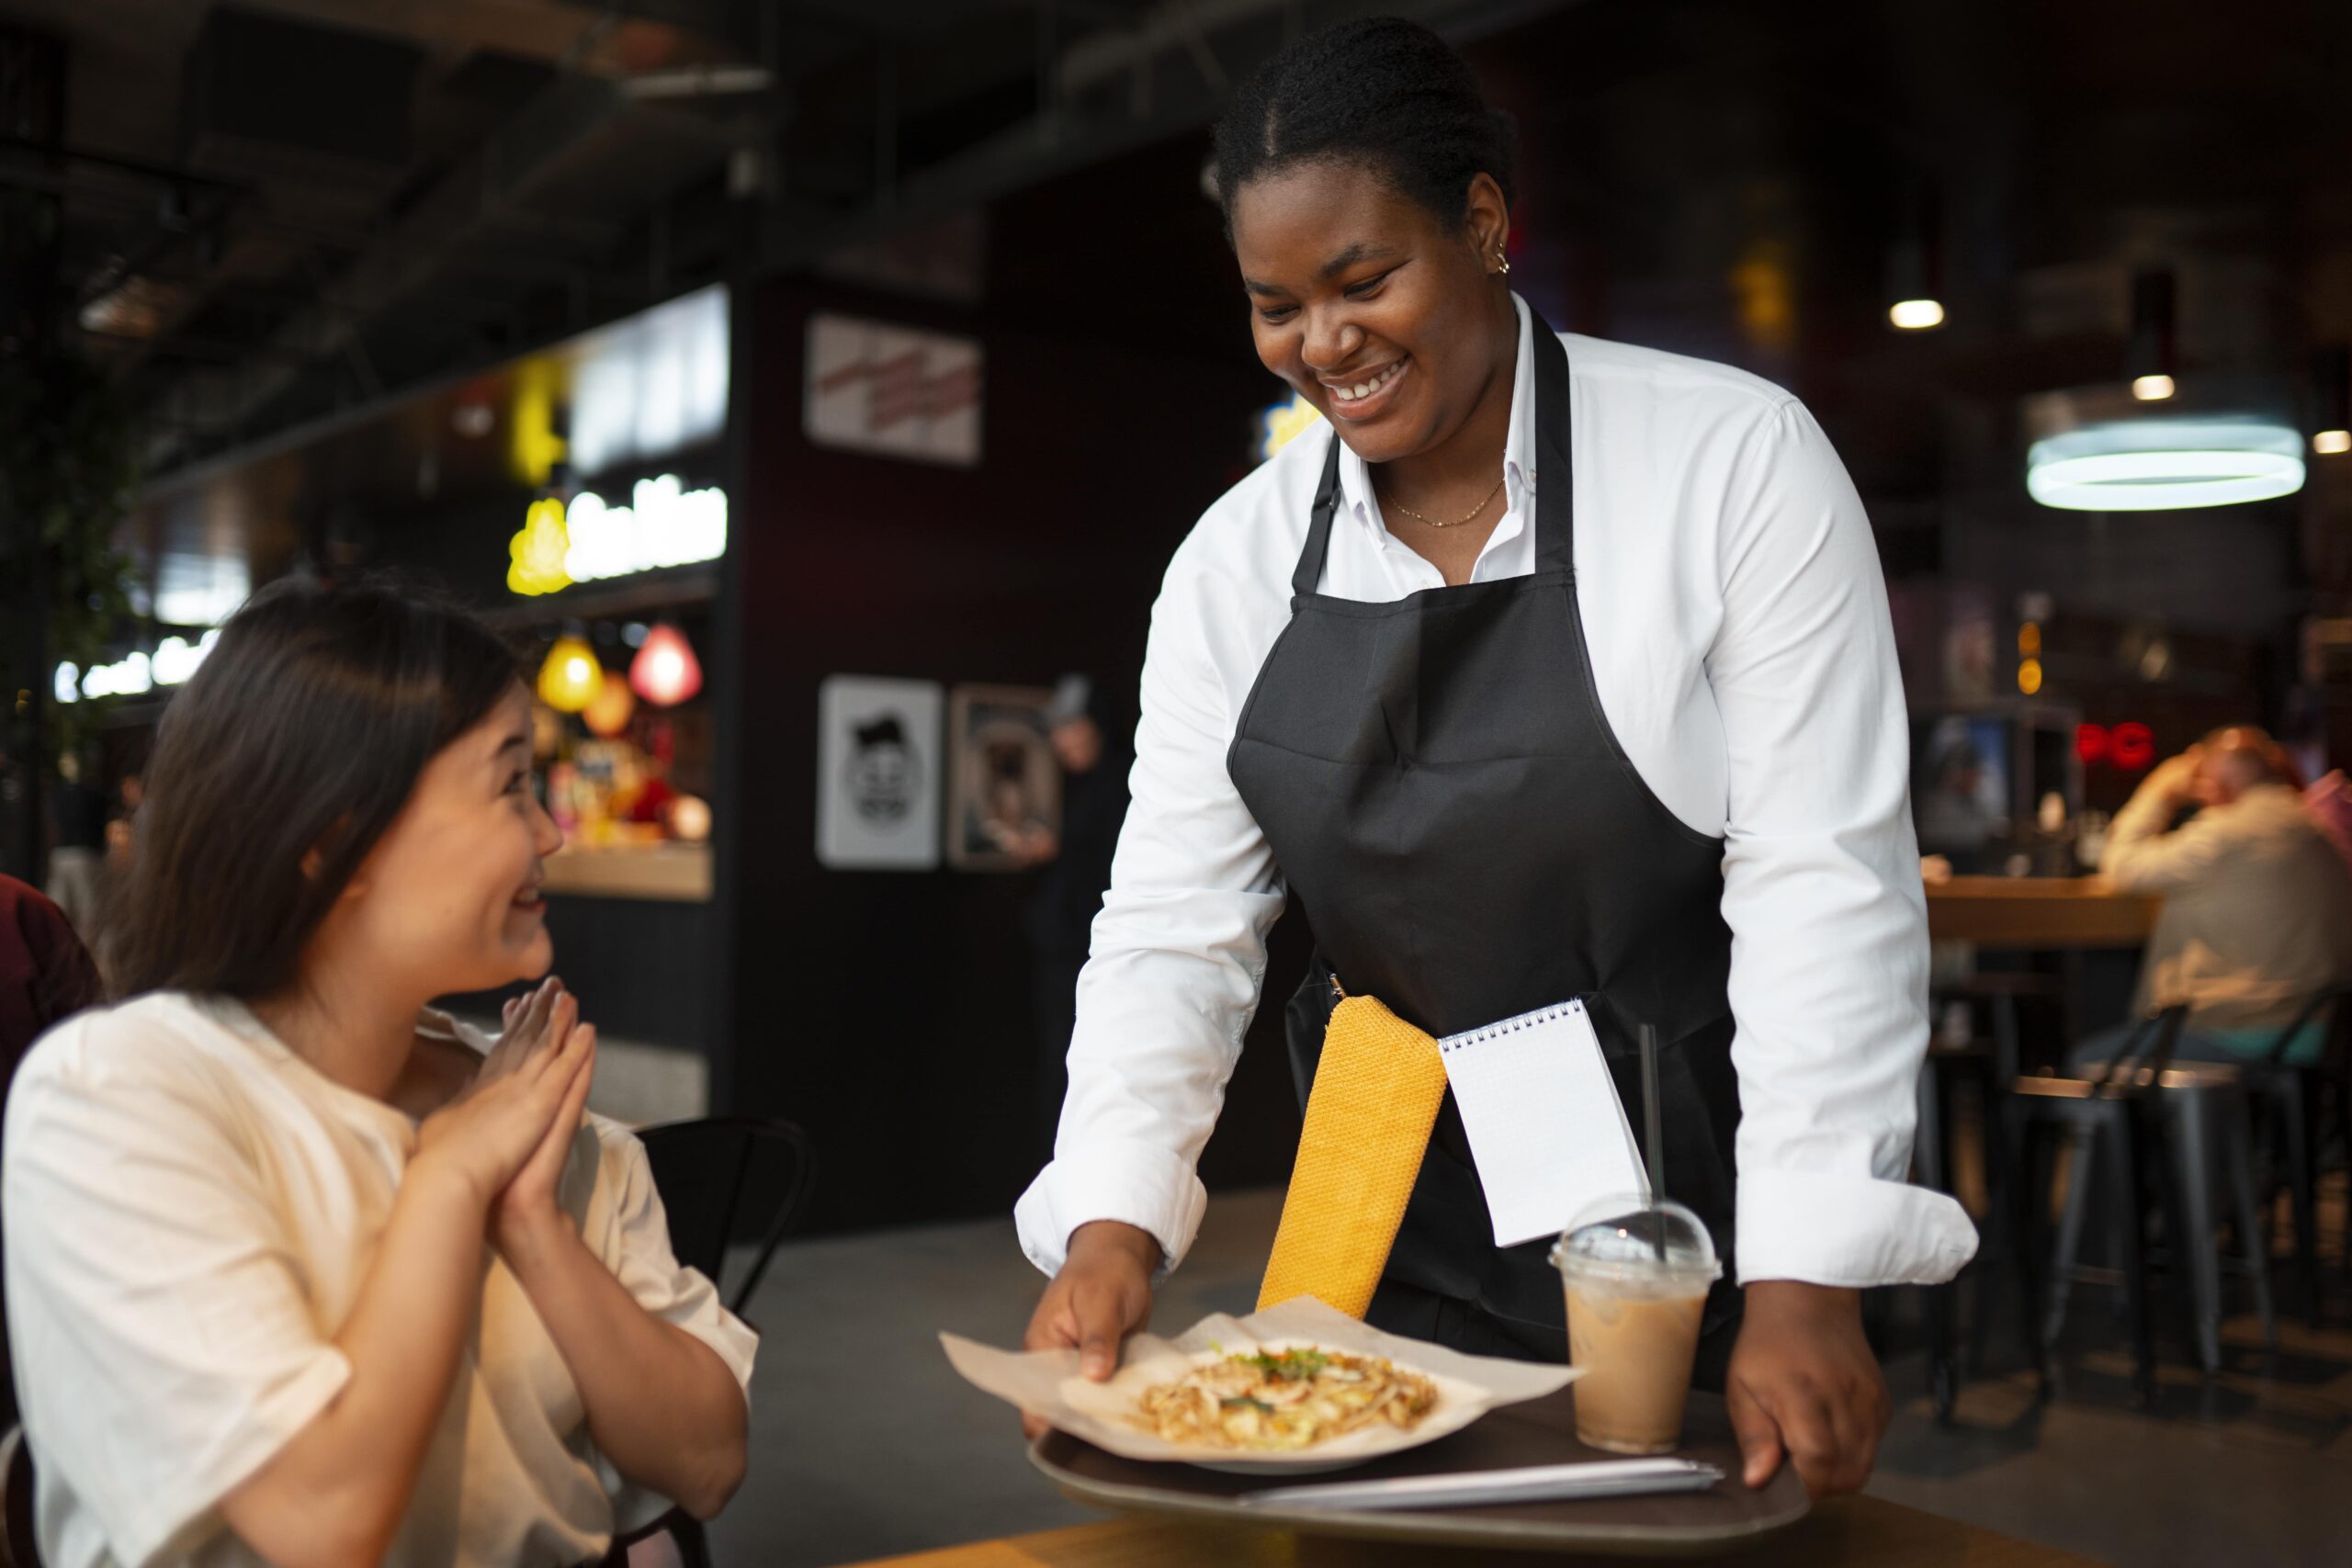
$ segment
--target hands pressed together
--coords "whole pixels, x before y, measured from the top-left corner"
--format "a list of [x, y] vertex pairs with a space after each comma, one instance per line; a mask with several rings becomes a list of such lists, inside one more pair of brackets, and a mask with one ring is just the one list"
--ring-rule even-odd
[[467, 1088], [420, 1124], [417, 1162], [458, 1179], [488, 1216], [492, 1240], [503, 1250], [559, 1215], [558, 1190], [570, 1151], [582, 1122], [595, 1060], [595, 1027], [580, 1021], [577, 1000], [552, 976], [534, 991], [506, 1003], [503, 1033]]

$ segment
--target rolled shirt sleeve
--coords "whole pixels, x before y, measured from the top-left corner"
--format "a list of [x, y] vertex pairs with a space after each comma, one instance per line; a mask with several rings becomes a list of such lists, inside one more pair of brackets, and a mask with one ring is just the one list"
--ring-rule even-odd
[[1214, 1125], [1261, 992], [1268, 935], [1285, 900], [1268, 843], [1227, 774], [1227, 757], [1238, 700], [1207, 650], [1250, 641], [1242, 628], [1220, 624], [1252, 595], [1217, 592], [1216, 558], [1203, 529], [1177, 552], [1155, 610], [1144, 669], [1130, 806], [1077, 993], [1069, 1086], [1053, 1158], [1017, 1203], [1014, 1216], [1024, 1254], [1049, 1276], [1061, 1269], [1071, 1232], [1091, 1221], [1118, 1220], [1148, 1231], [1162, 1247], [1162, 1274], [1181, 1261], [1197, 1234], [1206, 1197], [1193, 1168]]
[[1844, 468], [1811, 414], [1793, 400], [1779, 403], [1747, 436], [1717, 539], [1724, 604], [1705, 666], [1725, 737], [1728, 792], [1723, 910], [1734, 935], [1729, 988], [1743, 1115], [1737, 1138], [1737, 1257], [1742, 1282], [1781, 1278], [1842, 1287], [1944, 1280], [1974, 1253], [1975, 1231], [1956, 1201], [1905, 1182], [1927, 1032], [1928, 931], [1908, 800], [1908, 734], [1887, 604], [1871, 532]]
[[10, 1096], [1, 1180], [13, 1357], [37, 1460], [89, 1505], [73, 1522], [84, 1530], [103, 1520], [106, 1553], [127, 1565], [175, 1556], [219, 1528], [218, 1503], [259, 1470], [336, 1396], [350, 1380], [349, 1363], [311, 1314], [299, 1257], [230, 1118], [196, 1088], [128, 1071], [62, 1050], [37, 1055]]

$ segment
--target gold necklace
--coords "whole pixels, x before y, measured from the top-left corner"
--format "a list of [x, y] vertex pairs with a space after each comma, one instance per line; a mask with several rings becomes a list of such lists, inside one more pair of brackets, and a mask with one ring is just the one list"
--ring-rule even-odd
[[1458, 519], [1449, 522], [1430, 518], [1406, 506], [1392, 496], [1386, 503], [1408, 517], [1432, 528], [1444, 528], [1459, 526], [1470, 523], [1482, 514], [1502, 489], [1507, 474], [1507, 468], [1506, 473], [1470, 513]]

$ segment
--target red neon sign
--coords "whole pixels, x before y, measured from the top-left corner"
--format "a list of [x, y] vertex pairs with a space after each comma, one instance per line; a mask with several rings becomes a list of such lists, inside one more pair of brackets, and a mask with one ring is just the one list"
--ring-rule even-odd
[[2126, 772], [2138, 772], [2147, 769], [2154, 760], [2155, 754], [2153, 734], [2146, 725], [2134, 721], [2128, 721], [2113, 727], [2109, 739], [2109, 753], [2114, 765]]
[[2099, 725], [2084, 723], [2077, 726], [2075, 744], [2078, 758], [2086, 766], [2094, 765], [2107, 760], [2111, 750], [2111, 739], [2109, 731]]

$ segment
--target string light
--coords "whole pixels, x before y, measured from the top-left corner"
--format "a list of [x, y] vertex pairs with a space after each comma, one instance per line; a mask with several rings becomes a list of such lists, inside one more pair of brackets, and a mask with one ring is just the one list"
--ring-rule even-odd
[[701, 688], [704, 674], [689, 641], [676, 626], [664, 623], [652, 626], [632, 662], [628, 681], [641, 698], [657, 706], [673, 706], [693, 697]]
[[557, 639], [539, 672], [537, 691], [541, 701], [561, 713], [582, 713], [594, 702], [605, 683], [601, 665], [590, 646], [580, 637], [567, 635]]

